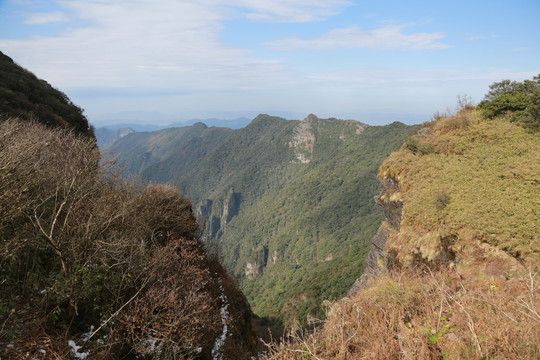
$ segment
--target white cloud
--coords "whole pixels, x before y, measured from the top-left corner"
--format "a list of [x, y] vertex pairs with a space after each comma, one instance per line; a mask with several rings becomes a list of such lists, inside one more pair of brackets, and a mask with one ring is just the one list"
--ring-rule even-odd
[[280, 50], [319, 50], [344, 49], [362, 48], [380, 50], [400, 49], [401, 50], [412, 50], [423, 49], [436, 50], [449, 48], [450, 46], [446, 44], [436, 41], [445, 37], [440, 33], [413, 33], [409, 35], [403, 33], [402, 30], [409, 26], [389, 25], [377, 29], [365, 31], [361, 29], [358, 26], [355, 25], [340, 29], [335, 29], [321, 36], [307, 40], [295, 38], [284, 39], [267, 42], [264, 45], [271, 49]]
[[231, 1], [223, 1], [229, 5], [236, 6], [246, 9], [245, 16], [252, 20], [272, 21], [283, 22], [309, 22], [322, 20], [330, 16], [335, 15], [344, 7], [351, 4], [350, 1], [344, 0], [233, 0]]
[[25, 21], [26, 24], [44, 24], [51, 23], [68, 22], [69, 18], [67, 14], [63, 12], [59, 11], [53, 12], [45, 12], [35, 13], [29, 16]]
[[469, 33], [464, 33], [465, 39], [469, 41], [475, 41], [484, 39], [487, 37], [484, 35], [475, 34]]
[[[501, 75], [486, 71], [481, 79], [475, 80], [480, 74], [410, 71], [404, 63], [403, 69], [376, 69], [368, 68], [309, 75], [294, 70], [279, 59], [260, 59], [251, 50], [226, 45], [222, 38], [225, 21], [242, 17], [256, 21], [295, 22], [322, 20], [341, 10], [348, 2], [341, 0], [136, 0], [57, 0], [59, 14], [69, 14], [69, 26], [55, 36], [20, 39], [0, 39], [0, 49], [20, 64], [69, 94], [72, 99], [93, 114], [135, 109], [160, 110], [171, 112], [206, 111], [205, 116], [213, 116], [211, 112], [220, 110], [233, 111], [240, 110], [261, 111], [282, 110], [324, 114], [324, 109], [337, 109], [350, 114], [361, 110], [384, 111], [391, 103], [420, 111], [431, 104], [431, 97], [439, 91], [451, 93], [450, 102], [468, 86], [460, 86], [470, 80], [481, 83], [477, 88], [484, 92], [489, 83], [505, 78], [517, 78], [516, 74]], [[334, 30], [313, 40], [287, 39], [266, 43], [273, 48], [324, 49], [351, 48], [386, 49], [443, 49], [449, 47], [441, 41], [443, 34], [406, 31], [409, 27], [385, 24], [373, 30], [362, 30], [355, 26]], [[41, 13], [29, 18], [38, 23], [54, 20]], [[340, 116], [340, 113], [327, 113], [326, 116]], [[59, 15], [56, 20], [65, 19]]]
[[523, 72], [519, 72], [500, 69], [487, 69], [483, 71], [433, 70], [408, 70], [393, 68], [374, 67], [361, 69], [345, 70], [325, 73], [308, 76], [311, 80], [343, 84], [347, 83], [356, 84], [355, 87], [368, 87], [380, 85], [403, 86], [410, 86], [412, 85], [420, 87], [430, 83], [470, 81], [476, 81], [489, 82], [498, 81], [502, 79], [524, 79], [529, 78], [535, 75], [535, 71]]
[[61, 88], [90, 87], [115, 88], [131, 88], [135, 87], [188, 89], [194, 91], [229, 89], [249, 89], [263, 82], [287, 83], [290, 73], [281, 62], [256, 59], [248, 50], [223, 45], [220, 37], [224, 21], [233, 18], [244, 17], [269, 21], [307, 21], [318, 20], [333, 14], [349, 2], [342, 0], [159, 0], [118, 0], [112, 1], [90, 0], [57, 0], [58, 11], [49, 13], [36, 13], [27, 18], [27, 23], [40, 24], [56, 21], [70, 21], [71, 28], [66, 28], [60, 35], [52, 37], [36, 37], [22, 40], [0, 39], [0, 48], [24, 66]]
[[72, 1], [64, 0], [59, 3], [65, 11], [73, 15], [73, 23], [83, 20], [85, 25], [79, 28], [67, 29], [56, 37], [36, 37], [24, 40], [0, 39], [0, 48], [24, 66], [61, 88], [92, 87], [111, 88], [187, 89], [195, 91], [253, 87], [252, 81], [264, 81], [272, 78], [268, 74], [284, 67], [278, 62], [260, 60], [250, 56], [249, 51], [223, 45], [219, 39], [227, 3], [217, 0], [188, 1], [164, 0], [158, 2], [121, 0], [113, 1], [82, 0]]

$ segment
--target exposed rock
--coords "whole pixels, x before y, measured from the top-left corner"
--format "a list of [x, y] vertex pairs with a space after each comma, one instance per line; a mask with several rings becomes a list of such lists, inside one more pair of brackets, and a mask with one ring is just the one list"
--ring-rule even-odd
[[208, 233], [210, 238], [214, 237], [220, 229], [221, 227], [221, 222], [219, 218], [215, 216], [213, 216], [209, 219], [208, 228]]
[[248, 262], [246, 264], [245, 275], [249, 280], [253, 280], [254, 279], [260, 274], [260, 270], [259, 265], [258, 267], [256, 263], [252, 263]]
[[369, 125], [352, 120], [356, 123], [357, 129], [356, 127], [355, 133], [358, 134], [362, 133]]
[[235, 191], [231, 188], [224, 202], [223, 211], [222, 221], [223, 225], [227, 224], [238, 212], [240, 200], [239, 194], [234, 192]]
[[262, 273], [263, 269], [267, 266], [268, 260], [268, 247], [259, 245], [257, 248], [252, 250], [252, 254], [249, 261], [246, 264], [245, 274], [248, 279], [253, 280]]
[[199, 219], [201, 217], [206, 218], [210, 215], [213, 202], [212, 200], [208, 199], [204, 200], [203, 200], [196, 210], [196, 215]]
[[275, 264], [277, 262], [278, 258], [278, 254], [277, 250], [274, 250], [274, 252], [272, 256], [272, 263]]
[[372, 244], [366, 260], [364, 273], [354, 283], [349, 291], [348, 296], [351, 296], [355, 294], [364, 287], [369, 279], [387, 269], [387, 262], [385, 248], [389, 233], [387, 229], [383, 226], [381, 226], [371, 240]]
[[313, 129], [315, 124], [319, 119], [315, 115], [311, 114], [307, 117], [294, 128], [293, 133], [293, 139], [289, 143], [289, 147], [294, 148], [295, 152], [295, 156], [300, 163], [310, 163], [316, 139]]
[[384, 188], [379, 196], [375, 197], [376, 203], [382, 206], [386, 217], [386, 222], [385, 220], [371, 240], [372, 245], [366, 259], [366, 266], [363, 274], [355, 282], [349, 291], [348, 296], [352, 296], [365, 286], [366, 282], [371, 278], [382, 272], [387, 270], [388, 266], [388, 261], [386, 253], [386, 245], [389, 235], [389, 227], [395, 230], [399, 230], [402, 218], [403, 203], [401, 199], [401, 191], [398, 180], [392, 177], [388, 177], [381, 180]]

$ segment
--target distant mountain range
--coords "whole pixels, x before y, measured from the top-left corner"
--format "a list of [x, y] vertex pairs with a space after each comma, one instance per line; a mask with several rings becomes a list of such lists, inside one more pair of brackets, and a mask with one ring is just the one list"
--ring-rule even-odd
[[122, 137], [133, 132], [150, 132], [165, 129], [190, 126], [198, 123], [202, 123], [206, 126], [213, 127], [226, 127], [232, 129], [238, 129], [244, 127], [252, 121], [248, 118], [225, 119], [211, 118], [206, 119], [194, 119], [183, 122], [174, 123], [167, 125], [137, 124], [139, 123], [124, 123], [104, 126], [96, 129], [95, 133], [98, 146], [103, 149], [109, 146]]
[[211, 118], [197, 119], [193, 119], [182, 121], [165, 122], [167, 125], [157, 125], [152, 123], [154, 117], [148, 117], [146, 120], [136, 121], [136, 119], [122, 119], [120, 122], [111, 120], [108, 124], [106, 120], [98, 123], [98, 128], [106, 128], [110, 130], [116, 130], [122, 128], [130, 128], [138, 132], [149, 132], [167, 128], [189, 126], [199, 122], [201, 122], [208, 126], [228, 127], [234, 129], [238, 129], [244, 127], [250, 123], [251, 119], [246, 117], [242, 117], [231, 119]]

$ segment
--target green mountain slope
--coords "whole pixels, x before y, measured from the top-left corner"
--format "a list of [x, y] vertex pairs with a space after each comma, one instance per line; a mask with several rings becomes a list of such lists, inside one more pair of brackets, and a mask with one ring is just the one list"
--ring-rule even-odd
[[302, 121], [292, 121], [261, 114], [245, 128], [224, 133], [223, 129], [195, 127], [177, 129], [184, 139], [188, 133], [194, 135], [177, 147], [172, 140], [172, 130], [143, 134], [130, 134], [109, 148], [109, 152], [124, 151], [120, 156], [129, 171], [141, 174], [146, 180], [174, 183], [191, 199], [204, 229], [203, 238], [211, 246], [218, 246], [224, 263], [240, 284], [257, 314], [283, 320], [297, 318], [304, 321], [308, 314], [320, 315], [320, 301], [343, 296], [363, 270], [363, 262], [369, 247], [369, 241], [383, 218], [382, 212], [372, 199], [381, 189], [376, 177], [379, 165], [392, 151], [397, 150], [413, 128], [399, 123], [376, 127], [368, 126], [352, 120], [320, 119], [312, 114]]
[[104, 149], [111, 145], [118, 140], [123, 137], [136, 131], [128, 127], [124, 127], [117, 129], [113, 130], [103, 127], [95, 129], [95, 133], [97, 141], [97, 144], [100, 149]]
[[60, 127], [72, 129], [76, 132], [93, 137], [93, 132], [81, 108], [72, 103], [70, 99], [62, 92], [54, 88], [44, 80], [38, 79], [34, 74], [18, 65], [9, 57], [0, 52], [0, 122], [10, 117], [15, 117], [24, 120], [34, 120], [50, 127]]
[[354, 280], [363, 270], [363, 262], [369, 246], [369, 240], [382, 220], [382, 212], [372, 200], [380, 189], [376, 176], [380, 162], [401, 144], [411, 128], [398, 123], [382, 127], [369, 127], [358, 122], [318, 118], [311, 115], [303, 121], [290, 121], [261, 115], [250, 125], [233, 136], [176, 182], [190, 196], [198, 207], [198, 215], [207, 219], [206, 228], [207, 241], [218, 243], [224, 263], [237, 279], [257, 314], [285, 320], [294, 317], [304, 321], [308, 314], [320, 315], [321, 300], [336, 298], [346, 293]]
[[169, 171], [180, 171], [185, 166], [189, 165], [203, 155], [210, 149], [220, 144], [233, 130], [226, 128], [208, 128], [204, 123], [197, 123], [191, 126], [164, 129], [153, 132], [138, 132], [129, 134], [119, 139], [104, 151], [106, 156], [117, 156], [118, 165], [125, 168], [125, 174], [139, 174], [151, 166], [165, 160], [165, 166], [158, 166], [157, 173], [151, 171], [147, 172], [149, 180], [161, 181], [170, 178]]

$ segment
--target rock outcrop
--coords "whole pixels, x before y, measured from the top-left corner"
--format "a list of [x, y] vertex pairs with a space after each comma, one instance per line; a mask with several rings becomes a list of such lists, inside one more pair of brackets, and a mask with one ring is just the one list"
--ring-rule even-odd
[[367, 257], [365, 270], [361, 277], [355, 281], [348, 294], [349, 296], [353, 295], [361, 289], [371, 277], [375, 276], [388, 268], [388, 260], [386, 254], [386, 243], [389, 236], [390, 230], [399, 230], [402, 218], [403, 203], [401, 199], [399, 183], [397, 179], [393, 178], [387, 178], [382, 181], [384, 188], [379, 196], [375, 197], [376, 203], [382, 206], [385, 214], [386, 219], [379, 228], [377, 232], [371, 240], [372, 245]]
[[294, 148], [295, 156], [297, 160], [301, 163], [307, 163], [311, 162], [314, 146], [316, 141], [316, 137], [314, 131], [316, 127], [319, 120], [315, 115], [311, 114], [307, 117], [294, 128], [293, 133], [293, 138], [289, 143], [289, 147]]
[[240, 201], [240, 194], [233, 192], [235, 191], [231, 188], [224, 202], [222, 219], [221, 223], [224, 225], [228, 223], [233, 217], [237, 215], [239, 207]]

